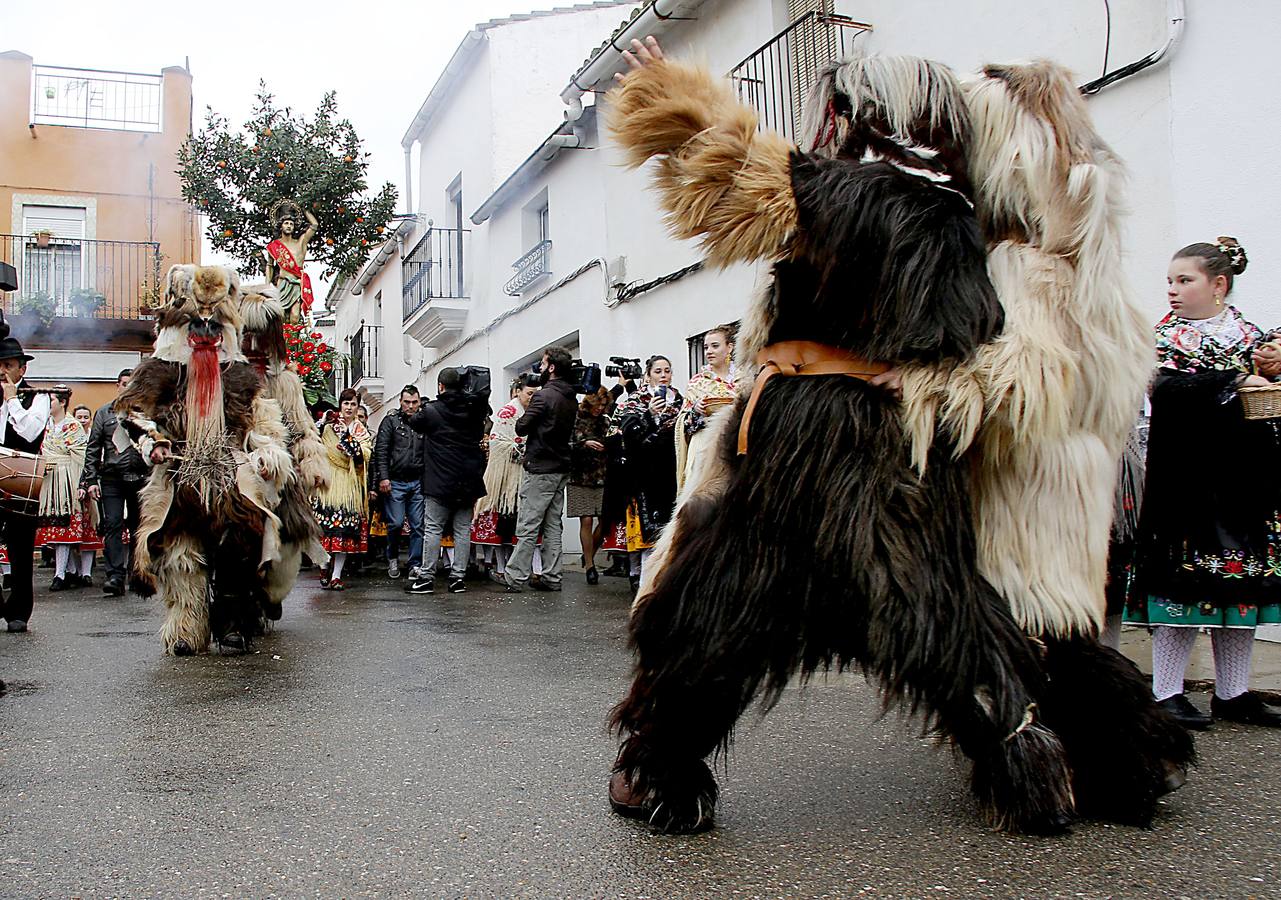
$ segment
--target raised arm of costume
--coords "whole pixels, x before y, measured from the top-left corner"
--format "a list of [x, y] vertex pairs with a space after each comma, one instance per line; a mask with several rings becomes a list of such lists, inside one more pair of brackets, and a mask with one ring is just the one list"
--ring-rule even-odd
[[797, 223], [790, 173], [793, 145], [772, 132], [758, 132], [755, 112], [737, 101], [728, 83], [715, 79], [701, 67], [664, 60], [631, 72], [621, 86], [611, 91], [609, 123], [615, 139], [625, 150], [629, 165], [637, 168], [653, 157], [660, 157], [654, 180], [672, 233], [681, 239], [701, 239], [708, 261], [719, 266], [780, 256]]
[[34, 441], [46, 428], [50, 414], [50, 396], [46, 393], [40, 393], [35, 395], [30, 408], [24, 408], [17, 398], [7, 401], [8, 424], [13, 430], [25, 440]]

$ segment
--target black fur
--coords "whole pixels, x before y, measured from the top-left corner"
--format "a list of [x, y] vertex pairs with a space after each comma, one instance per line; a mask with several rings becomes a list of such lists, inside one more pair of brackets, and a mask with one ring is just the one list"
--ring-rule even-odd
[[1077, 809], [1081, 815], [1141, 826], [1150, 824], [1159, 797], [1173, 788], [1167, 779], [1183, 775], [1196, 758], [1192, 739], [1188, 731], [1153, 702], [1148, 679], [1123, 655], [1085, 636], [1066, 641], [1048, 641], [1045, 667], [1048, 679], [1041, 706], [1045, 724], [1056, 732], [1065, 747], [1072, 770]]

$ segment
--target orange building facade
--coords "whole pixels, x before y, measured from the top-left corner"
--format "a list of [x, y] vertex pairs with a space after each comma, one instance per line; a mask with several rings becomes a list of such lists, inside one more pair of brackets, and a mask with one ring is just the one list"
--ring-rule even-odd
[[183, 67], [170, 67], [157, 74], [101, 71], [38, 65], [26, 53], [0, 52], [0, 259], [16, 269], [19, 289], [1, 294], [6, 319], [33, 357], [27, 379], [39, 385], [62, 381], [74, 387], [73, 402], [95, 407], [114, 396], [116, 372], [137, 362], [152, 346], [151, 304], [158, 299], [160, 278], [171, 264], [200, 261], [200, 237], [195, 212], [182, 198], [177, 170], [179, 149], [192, 130], [191, 74]]

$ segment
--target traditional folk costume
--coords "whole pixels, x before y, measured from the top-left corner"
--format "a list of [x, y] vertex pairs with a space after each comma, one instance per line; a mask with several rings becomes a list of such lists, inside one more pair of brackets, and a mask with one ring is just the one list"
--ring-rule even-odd
[[[62, 587], [69, 572], [73, 577], [85, 577], [89, 575], [94, 553], [104, 547], [97, 533], [97, 504], [81, 502], [78, 498], [79, 485], [84, 466], [88, 436], [75, 418], [68, 415], [61, 422], [48, 424], [42, 450], [47, 467], [41, 492], [36, 547], [51, 546], [55, 548], [55, 586]], [[73, 566], [71, 555], [73, 550], [80, 555]]]
[[[484, 480], [486, 495], [476, 502], [470, 536], [480, 562], [492, 564], [496, 573], [502, 575], [516, 543], [515, 533], [526, 438], [515, 434], [515, 423], [526, 411], [518, 398], [513, 398], [499, 409], [493, 420], [487, 442], [487, 459]], [[532, 572], [541, 574], [541, 552], [535, 548]]]
[[1183, 693], [1183, 675], [1198, 628], [1212, 628], [1216, 670], [1216, 696], [1225, 701], [1247, 690], [1254, 628], [1260, 624], [1281, 622], [1281, 475], [1275, 462], [1281, 458], [1281, 438], [1275, 421], [1246, 420], [1234, 388], [1253, 369], [1251, 357], [1264, 335], [1234, 307], [1228, 306], [1209, 319], [1188, 320], [1169, 313], [1155, 326], [1158, 371], [1151, 390], [1152, 409], [1145, 490], [1135, 557], [1135, 574], [1127, 620], [1154, 626], [1154, 692], [1159, 700]]
[[626, 509], [623, 521], [617, 524], [603, 543], [603, 550], [624, 550], [628, 552], [630, 576], [638, 579], [642, 573], [644, 560], [648, 558], [671, 517], [677, 494], [678, 470], [678, 424], [683, 408], [683, 398], [679, 392], [669, 386], [666, 403], [656, 416], [650, 411], [650, 403], [654, 398], [648, 389], [641, 389], [627, 396], [614, 411], [608, 437], [622, 450], [615, 458], [620, 473], [619, 482], [626, 497]]
[[[688, 381], [685, 395], [684, 404], [676, 425], [676, 466], [678, 490], [684, 486], [685, 481], [691, 477], [698, 466], [703, 453], [711, 449], [711, 443], [708, 439], [707, 425], [713, 415], [721, 409], [732, 405], [736, 395], [737, 370], [731, 365], [728, 375], [723, 378], [707, 365]], [[705, 412], [700, 415], [695, 406], [701, 399], [704, 403]]]
[[322, 532], [321, 545], [329, 554], [364, 553], [367, 549], [369, 530], [369, 504], [366, 471], [372, 450], [372, 436], [369, 430], [356, 419], [349, 425], [334, 417], [324, 425], [321, 439], [331, 471], [329, 485], [312, 495], [312, 508]]
[[[718, 789], [702, 758], [727, 743], [736, 720], [759, 695], [774, 703], [793, 674], [856, 665], [951, 739], [973, 762], [972, 787], [987, 819], [999, 828], [1038, 832], [1063, 830], [1085, 799], [1097, 810], [1098, 774], [1085, 739], [1080, 706], [1096, 704], [1124, 659], [1087, 674], [1083, 704], [1062, 696], [1081, 685], [1049, 679], [1041, 642], [1028, 637], [1011, 608], [1040, 609], [1035, 597], [1003, 597], [982, 573], [983, 487], [974, 482], [966, 435], [912, 417], [928, 404], [913, 398], [908, 417], [888, 393], [866, 382], [893, 367], [943, 379], [996, 345], [1007, 322], [992, 281], [968, 166], [971, 137], [1000, 133], [999, 121], [970, 123], [970, 108], [950, 70], [924, 59], [871, 57], [826, 70], [808, 103], [804, 152], [758, 130], [755, 115], [699, 69], [664, 61], [633, 72], [614, 94], [614, 130], [636, 166], [658, 155], [657, 186], [677, 237], [702, 237], [711, 263], [774, 259], [773, 283], [750, 311], [738, 336], [738, 362], [760, 368], [731, 413], [715, 416], [709, 429], [718, 451], [683, 488], [677, 512], [647, 568], [630, 622], [637, 663], [632, 689], [612, 715], [624, 739], [610, 793], [615, 808], [675, 831], [708, 826]], [[1143, 819], [1164, 776], [1161, 761], [1184, 762], [1191, 745], [1178, 725], [1152, 708], [1160, 739], [1175, 746], [1130, 790], [1118, 815]], [[1122, 432], [1101, 448], [1102, 496], [1109, 499]], [[1142, 685], [1127, 684], [1115, 702], [1127, 712], [1153, 705]], [[1107, 517], [1100, 528], [1098, 618], [1102, 613], [1102, 549], [1107, 543]], [[1142, 370], [1141, 341], [1110, 348], [1115, 354], [1133, 352]], [[990, 407], [978, 404], [976, 426]]]
[[265, 396], [258, 374], [241, 353], [240, 284], [233, 269], [178, 264], [169, 270], [154, 355], [142, 362], [113, 406], [145, 460], [157, 446], [171, 447], [172, 457], [155, 465], [140, 498], [141, 514], [134, 559], [135, 584], [143, 593], [158, 593], [167, 608], [161, 637], [167, 651], [181, 656], [205, 650], [211, 637], [226, 649], [245, 649], [251, 636], [260, 633], [272, 603], [267, 588], [271, 566], [280, 560], [281, 522], [274, 510], [296, 476], [279, 404]]

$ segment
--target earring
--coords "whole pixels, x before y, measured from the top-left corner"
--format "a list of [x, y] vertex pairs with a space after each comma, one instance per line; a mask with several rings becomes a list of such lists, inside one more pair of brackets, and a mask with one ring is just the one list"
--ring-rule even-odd
[[1215, 296], [1215, 300], [1216, 306], [1222, 306], [1223, 295], [1216, 292]]

